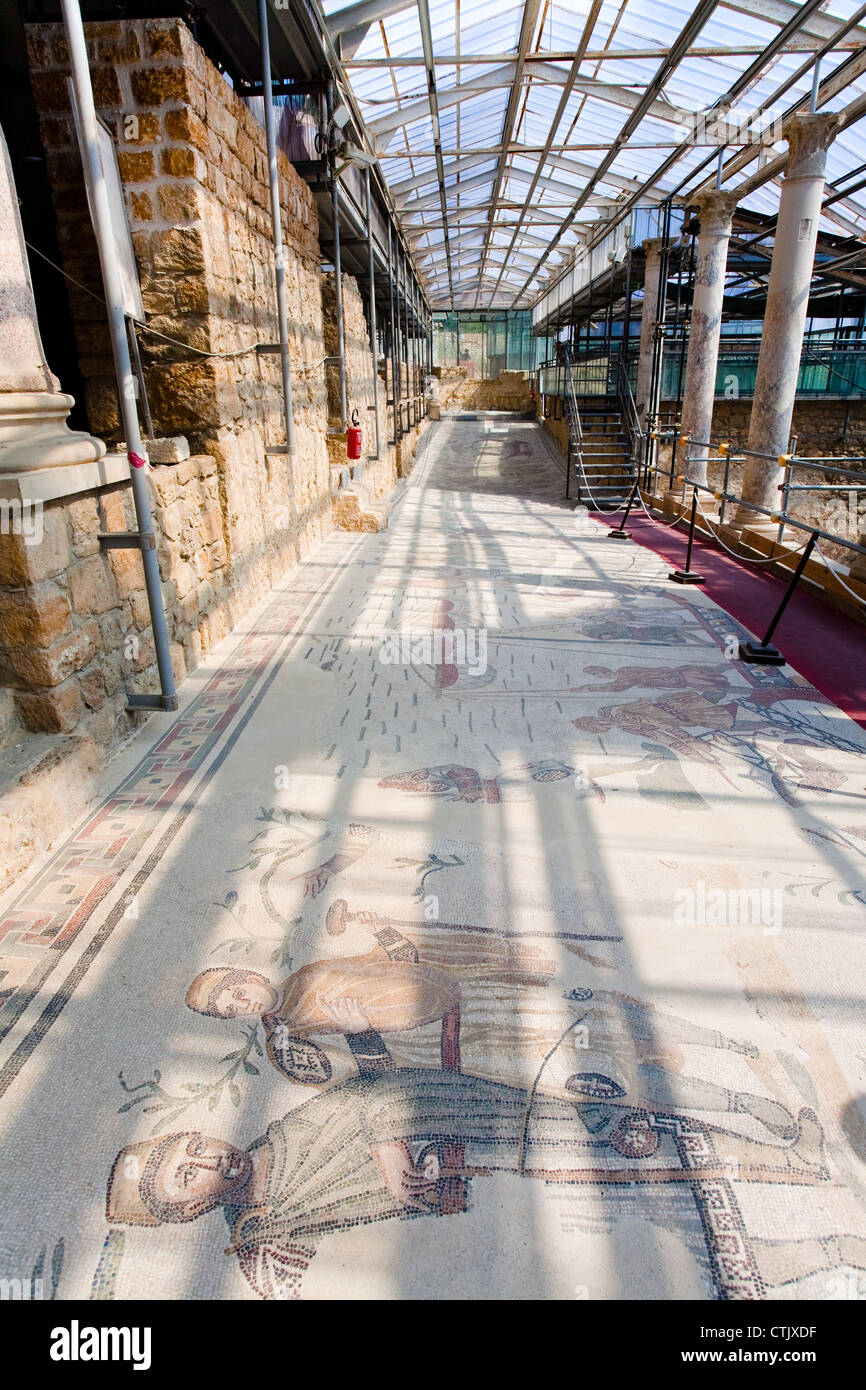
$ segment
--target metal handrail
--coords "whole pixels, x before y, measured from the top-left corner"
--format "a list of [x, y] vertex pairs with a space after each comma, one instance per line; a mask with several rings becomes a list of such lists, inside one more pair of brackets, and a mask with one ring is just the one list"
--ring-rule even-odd
[[[683, 481], [683, 496], [688, 487], [700, 486], [700, 490], [712, 493], [716, 500], [721, 502], [720, 523], [724, 523], [726, 505], [732, 502], [763, 514], [778, 524], [777, 543], [782, 543], [786, 526], [814, 533], [815, 537], [828, 540], [859, 553], [866, 553], [860, 545], [848, 540], [837, 533], [814, 527], [793, 517], [788, 510], [791, 494], [798, 492], [866, 492], [866, 456], [845, 456], [845, 462], [860, 462], [863, 466], [862, 470], [839, 469], [834, 466], [833, 457], [796, 456], [797, 439], [792, 439], [789, 453], [777, 456], [734, 446], [729, 440], [698, 440], [689, 438], [689, 445], [718, 450], [721, 456], [716, 459], [706, 457], [706, 462], [724, 462], [724, 479], [721, 490], [708, 483], [699, 485], [687, 474]], [[742, 462], [749, 456], [777, 462], [781, 470], [781, 479], [776, 488], [781, 495], [781, 505], [774, 509], [762, 508], [729, 491], [730, 467], [734, 461]], [[820, 485], [798, 484], [791, 479], [795, 468], [822, 469], [863, 481], [850, 486], [831, 482]], [[691, 458], [687, 454], [686, 465], [700, 460]]]
[[644, 433], [638, 416], [626, 362], [621, 353], [616, 359], [616, 379], [617, 395], [620, 405], [623, 423], [629, 439], [631, 461], [633, 469], [637, 469], [644, 437]]
[[[782, 517], [786, 523], [799, 530], [847, 548], [858, 554], [866, 556], [866, 547], [856, 542], [852, 542], [833, 533], [801, 521], [788, 515], [783, 511], [769, 509], [747, 500], [741, 496], [727, 490], [723, 492], [690, 477], [685, 477], [685, 485], [710, 494], [717, 500], [723, 497], [725, 501], [734, 502], [774, 521]], [[783, 559], [784, 555], [777, 558]]]
[[570, 499], [570, 489], [572, 445], [574, 446], [579, 458], [581, 472], [583, 472], [583, 431], [577, 401], [570, 353], [566, 350], [562, 355], [565, 368], [565, 383], [567, 395], [567, 408], [569, 431], [569, 447], [567, 455], [566, 480], [566, 497]]

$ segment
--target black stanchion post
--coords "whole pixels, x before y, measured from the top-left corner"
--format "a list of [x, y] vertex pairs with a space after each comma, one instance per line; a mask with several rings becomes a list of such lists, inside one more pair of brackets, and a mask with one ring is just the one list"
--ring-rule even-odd
[[742, 661], [752, 664], [766, 664], [780, 666], [786, 664], [785, 659], [777, 649], [770, 645], [770, 641], [812, 553], [817, 537], [813, 532], [796, 568], [786, 591], [761, 643], [746, 642], [739, 644], [739, 656]]
[[687, 547], [686, 564], [684, 570], [677, 570], [670, 572], [668, 577], [671, 581], [686, 585], [698, 585], [706, 583], [705, 576], [691, 569], [691, 561], [696, 521], [697, 497], [697, 488], [694, 486]]
[[637, 493], [639, 484], [638, 480], [636, 480], [631, 491], [626, 508], [622, 523], [619, 527], [609, 531], [609, 538], [620, 539], [627, 539], [631, 537], [631, 532], [625, 529], [629, 514]]

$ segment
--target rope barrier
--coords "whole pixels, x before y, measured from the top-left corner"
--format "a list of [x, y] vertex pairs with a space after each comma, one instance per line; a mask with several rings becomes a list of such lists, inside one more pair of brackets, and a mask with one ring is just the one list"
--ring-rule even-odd
[[673, 521], [669, 522], [662, 521], [657, 518], [652, 516], [646, 506], [639, 487], [638, 486], [637, 495], [638, 499], [649, 522], [653, 525], [663, 529], [670, 529], [676, 526], [681, 517], [677, 517]]
[[783, 555], [777, 555], [756, 559], [739, 554], [726, 545], [716, 530], [713, 523], [706, 515], [698, 498], [698, 509], [713, 537], [722, 548], [734, 558], [743, 563], [752, 564], [758, 567], [775, 563], [788, 556], [800, 555], [806, 548], [808, 541], [801, 547], [795, 550], [786, 549]]
[[866, 600], [863, 596], [856, 593], [842, 580], [829, 557], [816, 545], [815, 549], [817, 553], [822, 559], [835, 580], [842, 588], [860, 604], [866, 606]]

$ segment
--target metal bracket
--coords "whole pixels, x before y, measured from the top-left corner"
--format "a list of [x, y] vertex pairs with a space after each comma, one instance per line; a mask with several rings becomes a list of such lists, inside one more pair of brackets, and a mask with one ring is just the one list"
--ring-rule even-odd
[[168, 696], [161, 694], [127, 694], [127, 709], [150, 709], [164, 711], [176, 711], [179, 706], [179, 700], [177, 695]]
[[154, 533], [124, 532], [113, 532], [111, 533], [98, 533], [98, 539], [100, 546], [104, 549], [125, 549], [156, 550], [156, 538]]

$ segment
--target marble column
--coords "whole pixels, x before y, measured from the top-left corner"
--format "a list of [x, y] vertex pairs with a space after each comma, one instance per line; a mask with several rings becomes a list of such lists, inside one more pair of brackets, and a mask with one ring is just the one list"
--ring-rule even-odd
[[[743, 482], [743, 498], [770, 510], [780, 505], [779, 484], [781, 473], [777, 458], [788, 450], [825, 180], [826, 154], [838, 128], [840, 117], [833, 113], [805, 113], [792, 116], [783, 130], [789, 145], [788, 163], [782, 185], [747, 448], [755, 453], [747, 457]], [[770, 521], [740, 505], [732, 521], [732, 526], [767, 529]]]
[[0, 336], [0, 475], [18, 474], [46, 468], [96, 462], [105, 455], [105, 443], [84, 433], [70, 430], [65, 422], [75, 400], [61, 390], [59, 382], [48, 367], [41, 341], [13, 175], [5, 137], [0, 129]]
[[646, 429], [648, 417], [657, 412], [658, 400], [652, 393], [652, 374], [654, 331], [658, 317], [661, 263], [662, 252], [665, 243], [663, 238], [646, 239], [642, 244], [645, 255], [645, 268], [638, 368], [635, 397], [636, 410], [642, 428]]
[[[736, 192], [715, 189], [695, 198], [700, 222], [681, 419], [683, 436], [689, 436], [698, 441], [707, 441], [711, 435], [728, 247], [737, 196]], [[707, 449], [702, 443], [689, 447], [689, 454], [703, 461], [688, 463], [688, 475], [699, 482], [707, 483]]]

